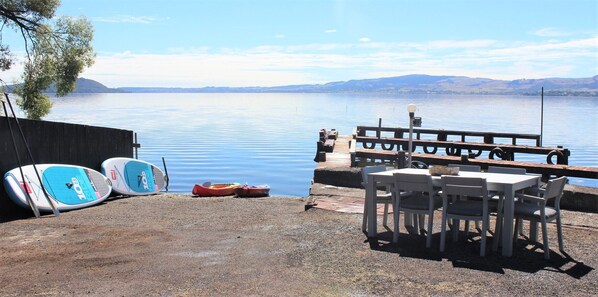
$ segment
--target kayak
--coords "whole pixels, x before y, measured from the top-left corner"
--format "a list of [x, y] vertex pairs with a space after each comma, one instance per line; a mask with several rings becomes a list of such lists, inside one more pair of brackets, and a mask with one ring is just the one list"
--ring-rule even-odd
[[197, 184], [193, 187], [192, 194], [196, 196], [206, 197], [219, 196], [226, 196], [235, 194], [235, 189], [241, 186], [239, 183], [219, 184], [211, 184], [209, 181], [201, 185]]
[[246, 186], [239, 187], [234, 190], [235, 193], [237, 197], [264, 197], [269, 195], [270, 187], [267, 185], [254, 186], [244, 185]]

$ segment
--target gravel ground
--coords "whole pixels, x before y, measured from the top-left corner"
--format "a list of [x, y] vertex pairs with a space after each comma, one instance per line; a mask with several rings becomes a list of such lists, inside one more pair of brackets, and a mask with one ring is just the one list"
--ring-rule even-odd
[[598, 218], [596, 214], [564, 212], [566, 255], [557, 250], [555, 226], [549, 226], [549, 236], [552, 247], [551, 261], [544, 261], [542, 250], [519, 239], [512, 258], [504, 258], [492, 252], [485, 258], [479, 258], [479, 236], [453, 243], [448, 241], [446, 253], [438, 253], [439, 235], [436, 230], [432, 249], [425, 249], [425, 238], [402, 231], [398, 245], [390, 245], [391, 232], [383, 232], [377, 242], [369, 242], [361, 230], [361, 215], [341, 213], [312, 208], [304, 211], [305, 199], [280, 197], [253, 199], [219, 198], [194, 198], [188, 195], [161, 194], [153, 196], [112, 199], [99, 206], [63, 213], [58, 218], [48, 215], [41, 218], [4, 219], [0, 226], [0, 295], [5, 296], [243, 296], [365, 296], [432, 295], [533, 295], [592, 296], [598, 295], [597, 252]]

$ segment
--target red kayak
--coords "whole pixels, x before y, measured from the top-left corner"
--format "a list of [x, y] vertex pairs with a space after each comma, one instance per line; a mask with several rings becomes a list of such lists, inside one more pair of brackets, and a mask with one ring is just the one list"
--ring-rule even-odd
[[240, 184], [236, 183], [226, 184], [211, 184], [209, 181], [201, 185], [197, 184], [193, 187], [192, 194], [196, 196], [206, 197], [221, 196], [227, 196], [235, 194], [235, 189], [240, 187]]
[[264, 197], [269, 195], [270, 187], [267, 185], [256, 186], [252, 186], [244, 185], [246, 186], [239, 187], [234, 190], [235, 193], [237, 197]]

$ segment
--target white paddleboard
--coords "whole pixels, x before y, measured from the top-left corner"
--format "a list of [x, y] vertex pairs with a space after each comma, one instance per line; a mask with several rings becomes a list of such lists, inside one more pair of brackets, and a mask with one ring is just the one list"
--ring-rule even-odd
[[[95, 205], [105, 200], [109, 195], [112, 189], [109, 180], [99, 172], [82, 166], [57, 164], [38, 164], [36, 167], [41, 178], [45, 189], [48, 196], [54, 205], [59, 211], [77, 209]], [[36, 207], [41, 211], [52, 212], [52, 208], [45, 196], [38, 178], [32, 165], [22, 166], [23, 173], [25, 180], [23, 181], [19, 168], [12, 169], [5, 174], [4, 179], [4, 184], [9, 197], [18, 205], [25, 208], [30, 208], [25, 192], [28, 192]]]
[[165, 185], [165, 176], [161, 169], [150, 163], [140, 160], [129, 158], [117, 157], [119, 158], [111, 158], [104, 161], [101, 166], [101, 172], [111, 181], [114, 192], [124, 195], [145, 195], [154, 194], [160, 192]]

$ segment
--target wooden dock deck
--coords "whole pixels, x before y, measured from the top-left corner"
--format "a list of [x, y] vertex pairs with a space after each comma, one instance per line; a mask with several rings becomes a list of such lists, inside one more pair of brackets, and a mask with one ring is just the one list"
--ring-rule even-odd
[[348, 135], [342, 136], [339, 135], [336, 140], [334, 148], [332, 153], [326, 153], [326, 162], [319, 162], [317, 168], [323, 169], [328, 168], [344, 168], [351, 167], [351, 156], [349, 153], [349, 148], [352, 136]]

